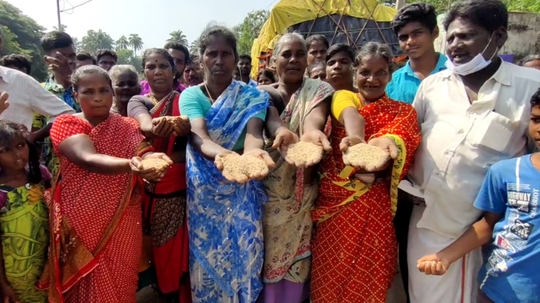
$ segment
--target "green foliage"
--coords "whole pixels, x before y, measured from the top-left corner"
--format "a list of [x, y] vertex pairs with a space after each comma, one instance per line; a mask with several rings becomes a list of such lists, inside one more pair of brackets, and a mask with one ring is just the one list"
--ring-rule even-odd
[[142, 61], [141, 57], [136, 55], [132, 50], [128, 49], [117, 49], [116, 51], [118, 58], [118, 64], [126, 64], [133, 65], [137, 70], [141, 70], [142, 68]]
[[81, 48], [85, 51], [95, 54], [99, 49], [113, 49], [114, 44], [114, 40], [105, 32], [100, 29], [98, 31], [90, 30], [87, 31], [87, 35], [82, 38]]
[[254, 39], [258, 37], [261, 29], [264, 24], [269, 16], [269, 11], [265, 10], [258, 10], [257, 11], [253, 11], [248, 14], [242, 23], [234, 27], [233, 30], [238, 39], [238, 52], [241, 54], [251, 54], [251, 50], [253, 43]]
[[182, 44], [187, 46], [189, 44], [187, 38], [183, 32], [182, 30], [177, 30], [170, 33], [170, 38], [166, 41], [169, 42], [178, 42]]
[[199, 40], [198, 38], [193, 41], [192, 42], [189, 47], [189, 51], [191, 55], [198, 55], [199, 53], [199, 48], [198, 43], [199, 45]]
[[[540, 13], [540, 1], [536, 0], [501, 0], [507, 7], [509, 11], [516, 12], [527, 12]], [[422, 0], [422, 2], [430, 3], [436, 7], [437, 13], [443, 13], [447, 11], [452, 4], [460, 0]], [[408, 3], [420, 2], [413, 0], [407, 0], [407, 4]]]
[[143, 42], [141, 37], [137, 34], [130, 34], [129, 41], [129, 43], [135, 53], [143, 48], [144, 43]]
[[45, 29], [34, 20], [26, 16], [17, 8], [3, 0], [0, 0], [0, 26], [2, 26], [3, 37], [3, 45], [0, 51], [1, 56], [13, 53], [20, 53], [25, 54], [31, 57], [32, 69], [32, 74], [38, 81], [44, 81], [47, 76], [47, 68], [43, 59], [43, 54], [40, 45], [40, 40], [44, 33]]
[[116, 42], [116, 49], [119, 50], [124, 50], [128, 48], [130, 44], [129, 45], [129, 40], [125, 37], [127, 36], [122, 35]]

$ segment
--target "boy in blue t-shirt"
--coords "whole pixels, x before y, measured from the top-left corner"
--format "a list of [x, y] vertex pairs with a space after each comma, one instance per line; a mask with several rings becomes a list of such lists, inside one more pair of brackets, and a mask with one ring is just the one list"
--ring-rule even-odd
[[[540, 187], [540, 153], [533, 154], [499, 162], [493, 165], [489, 170], [474, 205], [479, 209], [484, 211], [484, 217], [470, 228], [457, 240], [439, 253], [425, 256], [418, 261], [418, 269], [428, 275], [443, 275], [451, 264], [476, 248], [491, 241], [487, 248], [487, 254], [479, 274], [480, 291], [478, 297], [478, 303], [490, 302], [501, 303], [540, 303], [540, 221], [539, 203]], [[531, 115], [529, 128], [530, 136], [539, 146], [540, 142], [540, 88], [531, 99]]]

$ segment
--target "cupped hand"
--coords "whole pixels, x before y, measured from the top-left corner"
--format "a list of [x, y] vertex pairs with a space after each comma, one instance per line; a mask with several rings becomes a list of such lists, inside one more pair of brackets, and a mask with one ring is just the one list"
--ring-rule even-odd
[[267, 152], [261, 149], [257, 148], [244, 152], [243, 156], [252, 156], [261, 159], [265, 162], [266, 166], [266, 168], [261, 171], [251, 171], [251, 173], [248, 177], [250, 178], [248, 179], [259, 179], [259, 180], [263, 179], [268, 175], [269, 171], [268, 167], [273, 167], [275, 166], [275, 162], [273, 160]]
[[176, 136], [185, 136], [190, 134], [191, 130], [191, 125], [188, 116], [181, 116], [176, 120], [175, 127], [174, 125]]
[[306, 142], [310, 142], [316, 145], [323, 147], [324, 150], [328, 152], [332, 150], [332, 148], [329, 141], [327, 137], [322, 131], [318, 130], [315, 130], [304, 133], [300, 139], [300, 141]]
[[285, 127], [280, 127], [276, 133], [272, 148], [277, 149], [280, 153], [281, 157], [289, 164], [294, 165], [294, 161], [293, 161], [287, 157], [287, 154], [289, 146], [298, 142], [299, 140], [298, 136]]
[[368, 142], [369, 145], [376, 146], [380, 148], [388, 153], [392, 159], [397, 159], [398, 155], [399, 155], [399, 151], [395, 141], [387, 137], [378, 137], [370, 140]]
[[162, 137], [164, 138], [172, 136], [177, 136], [177, 132], [176, 134], [177, 129], [175, 124], [169, 122], [168, 117], [163, 116], [165, 117], [160, 117], [152, 119], [152, 133], [158, 137]]

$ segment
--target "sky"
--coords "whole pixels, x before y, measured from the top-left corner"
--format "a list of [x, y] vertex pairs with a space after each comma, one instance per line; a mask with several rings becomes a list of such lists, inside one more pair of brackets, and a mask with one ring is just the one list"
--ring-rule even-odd
[[[71, 11], [61, 13], [61, 23], [67, 26], [66, 32], [80, 41], [89, 29], [97, 30], [101, 29], [107, 33], [115, 40], [124, 34], [127, 38], [132, 32], [140, 35], [144, 43], [144, 48], [155, 47], [162, 47], [172, 31], [182, 30], [190, 43], [200, 35], [208, 23], [213, 21], [228, 27], [232, 27], [242, 22], [250, 11], [262, 9], [270, 9], [279, 1], [275, 0], [94, 0]], [[26, 15], [32, 18], [48, 30], [52, 30], [58, 23], [57, 19], [56, 0], [5, 0], [11, 4], [17, 7]], [[85, 2], [88, 0], [60, 0], [60, 9], [66, 9]]]

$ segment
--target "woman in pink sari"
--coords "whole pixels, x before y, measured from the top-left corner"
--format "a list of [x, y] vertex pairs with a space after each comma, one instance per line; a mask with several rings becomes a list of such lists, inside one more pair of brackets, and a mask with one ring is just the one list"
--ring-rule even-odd
[[82, 108], [82, 113], [73, 116], [63, 115], [56, 120], [51, 131], [51, 137], [54, 148], [60, 157], [60, 173], [53, 185], [50, 218], [52, 235], [49, 262], [39, 287], [49, 289], [49, 302], [71, 302], [136, 303], [137, 277], [142, 242], [140, 193], [136, 185], [138, 177], [157, 181], [163, 176], [154, 169], [142, 170], [141, 159], [158, 158], [173, 163], [166, 155], [152, 152], [151, 146], [145, 142], [136, 120], [109, 113], [113, 99], [111, 80], [104, 70], [95, 66], [85, 66], [78, 69], [71, 77], [76, 97]]

